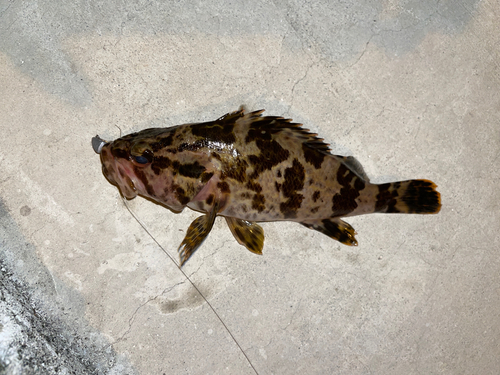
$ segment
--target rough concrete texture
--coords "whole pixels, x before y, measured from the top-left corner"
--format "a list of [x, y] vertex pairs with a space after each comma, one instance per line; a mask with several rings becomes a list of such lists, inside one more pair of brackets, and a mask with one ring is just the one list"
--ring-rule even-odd
[[500, 242], [499, 230], [500, 90], [500, 4], [495, 0], [426, 1], [352, 1], [163, 2], [0, 1], [0, 271], [0, 373], [123, 374], [253, 374], [253, 369], [215, 314], [161, 248], [174, 257], [190, 222], [200, 214], [187, 210], [178, 216], [141, 198], [128, 202], [160, 247], [128, 212], [117, 191], [102, 175], [99, 159], [89, 144], [96, 133], [107, 140], [148, 127], [211, 120], [244, 104], [251, 110], [265, 108], [268, 114], [290, 117], [323, 136], [336, 153], [356, 156], [374, 182], [425, 177], [438, 183], [444, 205], [440, 215], [367, 215], [347, 220], [358, 230], [359, 247], [350, 248], [294, 223], [266, 223], [264, 256], [255, 256], [236, 243], [222, 218], [217, 220], [212, 233], [183, 269], [207, 298], [259, 374], [305, 373], [310, 374], [497, 374], [500, 367]]

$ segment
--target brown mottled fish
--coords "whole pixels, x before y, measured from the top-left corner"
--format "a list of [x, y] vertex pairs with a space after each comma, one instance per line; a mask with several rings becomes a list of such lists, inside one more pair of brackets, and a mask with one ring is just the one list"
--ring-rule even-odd
[[209, 233], [217, 216], [223, 216], [237, 241], [254, 253], [261, 254], [264, 241], [264, 231], [256, 222], [285, 220], [299, 222], [347, 245], [357, 245], [354, 229], [340, 217], [374, 213], [401, 213], [434, 214], [441, 209], [440, 197], [435, 184], [428, 180], [411, 180], [372, 185], [356, 158], [332, 155], [327, 143], [296, 123], [282, 117], [262, 116], [263, 110], [247, 113], [242, 108], [211, 122], [146, 129], [106, 143], [97, 136], [92, 140], [94, 150], [100, 154], [103, 173], [110, 183], [117, 186], [124, 197], [130, 200], [139, 194], [178, 212], [187, 207], [206, 214], [194, 220], [178, 250], [182, 265], [201, 244]]

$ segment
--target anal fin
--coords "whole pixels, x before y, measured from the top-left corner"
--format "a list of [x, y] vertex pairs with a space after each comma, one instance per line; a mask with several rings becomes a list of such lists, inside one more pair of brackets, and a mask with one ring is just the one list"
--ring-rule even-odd
[[352, 246], [356, 246], [359, 244], [355, 238], [356, 233], [353, 227], [339, 218], [330, 218], [328, 219], [324, 219], [313, 222], [301, 223], [303, 225], [307, 227], [318, 231], [346, 245]]
[[253, 253], [257, 254], [262, 255], [262, 250], [264, 242], [264, 232], [261, 226], [256, 223], [244, 220], [231, 217], [225, 217], [228, 225], [233, 235], [238, 242], [240, 244], [244, 246]]
[[202, 243], [208, 235], [212, 228], [215, 220], [218, 208], [218, 204], [214, 204], [211, 210], [205, 215], [199, 217], [191, 223], [187, 231], [186, 235], [178, 249], [178, 252], [180, 257], [181, 267], [197, 249]]

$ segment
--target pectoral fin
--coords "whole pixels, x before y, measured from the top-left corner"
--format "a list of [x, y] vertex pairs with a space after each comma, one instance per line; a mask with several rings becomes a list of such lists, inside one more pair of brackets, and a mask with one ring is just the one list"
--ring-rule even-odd
[[255, 223], [240, 219], [230, 217], [226, 217], [227, 223], [233, 235], [238, 242], [240, 244], [246, 247], [247, 249], [256, 254], [262, 255], [262, 250], [264, 242], [264, 232], [261, 226]]
[[307, 227], [318, 231], [332, 238], [337, 240], [342, 243], [351, 246], [356, 246], [359, 244], [355, 238], [356, 233], [353, 227], [349, 224], [343, 221], [339, 218], [330, 218], [328, 219], [319, 220], [315, 222], [301, 223], [303, 225]]
[[182, 266], [197, 249], [202, 243], [208, 235], [212, 228], [214, 223], [218, 207], [215, 203], [210, 212], [205, 215], [199, 217], [190, 224], [185, 237], [178, 249], [181, 265]]

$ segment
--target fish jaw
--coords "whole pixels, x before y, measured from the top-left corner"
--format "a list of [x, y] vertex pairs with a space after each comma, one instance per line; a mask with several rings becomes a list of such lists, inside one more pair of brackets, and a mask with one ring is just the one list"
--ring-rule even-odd
[[107, 180], [113, 185], [117, 186], [123, 196], [128, 199], [133, 199], [138, 195], [138, 191], [145, 189], [143, 185], [137, 178], [133, 170], [131, 162], [125, 159], [115, 157], [111, 151], [111, 144], [109, 143], [102, 147], [100, 155], [102, 166], [102, 171]]

